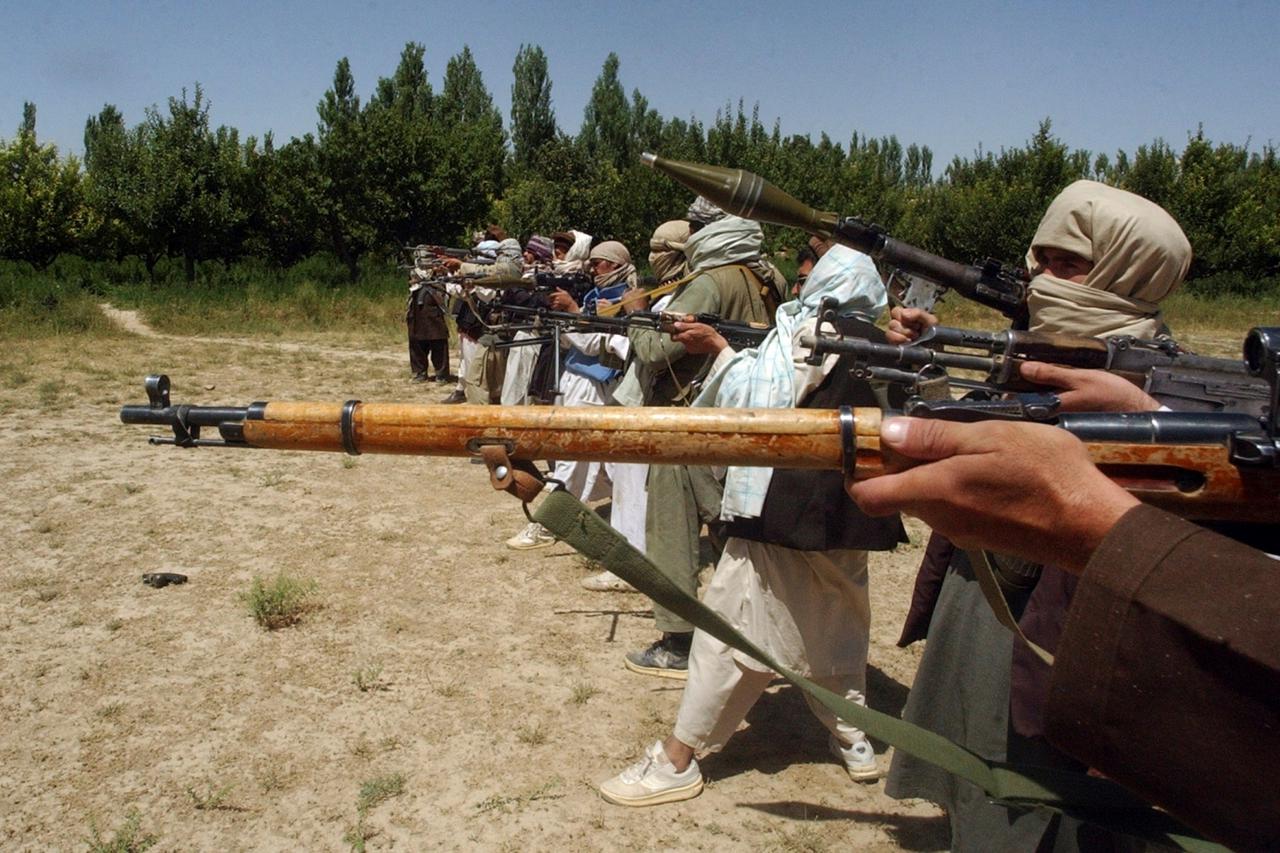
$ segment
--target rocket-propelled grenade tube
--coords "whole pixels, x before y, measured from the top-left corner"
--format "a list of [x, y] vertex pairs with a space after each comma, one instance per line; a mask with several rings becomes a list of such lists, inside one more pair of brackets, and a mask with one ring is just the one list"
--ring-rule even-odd
[[[836, 213], [820, 211], [806, 205], [759, 176], [747, 171], [666, 159], [650, 153], [643, 153], [640, 158], [643, 164], [667, 175], [732, 214], [745, 218], [798, 229], [825, 237], [832, 236], [839, 218]], [[867, 248], [851, 244], [854, 248], [870, 253]]]
[[967, 266], [889, 237], [882, 228], [854, 217], [841, 217], [835, 213], [812, 208], [755, 174], [742, 170], [671, 160], [649, 153], [641, 154], [642, 164], [666, 174], [730, 213], [750, 219], [798, 229], [836, 241], [900, 269], [953, 289], [968, 298], [994, 308], [1017, 321], [1025, 318], [1025, 279], [994, 266]]

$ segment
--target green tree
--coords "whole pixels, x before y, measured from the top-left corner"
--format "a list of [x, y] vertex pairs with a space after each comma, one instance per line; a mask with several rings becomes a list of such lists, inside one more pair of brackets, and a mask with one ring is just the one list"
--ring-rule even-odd
[[455, 236], [486, 218], [494, 201], [502, 194], [506, 138], [500, 111], [495, 107], [469, 48], [465, 47], [447, 63], [441, 94], [436, 104], [439, 146], [434, 184], [439, 211], [433, 223], [434, 233]]
[[167, 233], [164, 229], [167, 193], [160, 172], [160, 159], [154, 145], [151, 125], [144, 123], [132, 129], [126, 129], [123, 117], [115, 106], [107, 104], [99, 114], [87, 120], [85, 133], [86, 191], [92, 224], [93, 244], [98, 253], [119, 259], [131, 254], [139, 256], [153, 281], [158, 260], [165, 254]]
[[183, 258], [185, 279], [194, 283], [198, 261], [215, 255], [219, 246], [225, 247], [244, 215], [237, 205], [234, 193], [239, 165], [239, 143], [237, 130], [221, 127], [216, 134], [209, 127], [209, 104], [199, 83], [190, 101], [184, 88], [181, 97], [169, 97], [167, 114], [151, 107], [147, 112], [147, 141], [155, 161], [150, 177], [157, 183], [149, 189], [159, 200], [159, 220], [156, 224], [164, 235], [168, 253]]
[[551, 99], [552, 84], [548, 71], [547, 59], [540, 46], [522, 44], [517, 52], [513, 67], [513, 82], [511, 92], [511, 137], [514, 164], [518, 167], [527, 167], [541, 148], [556, 138], [558, 131]]
[[605, 60], [601, 73], [593, 85], [591, 95], [585, 109], [578, 140], [592, 159], [610, 165], [616, 170], [622, 171], [636, 158], [631, 143], [631, 122], [629, 105], [618, 75], [620, 63], [616, 54], [610, 53]]
[[317, 109], [319, 121], [316, 155], [317, 177], [316, 209], [321, 229], [334, 254], [347, 269], [349, 278], [353, 283], [358, 278], [358, 260], [374, 243], [376, 235], [369, 217], [370, 202], [366, 179], [366, 159], [369, 149], [358, 98], [348, 59], [344, 56], [336, 66], [332, 87], [326, 91]]
[[0, 145], [0, 256], [29, 262], [38, 269], [46, 268], [58, 254], [75, 246], [83, 220], [83, 197], [79, 162], [74, 158], [60, 159], [55, 145], [39, 145], [36, 135], [34, 105], [28, 102], [24, 107], [23, 121], [16, 139], [6, 145]]
[[380, 79], [377, 93], [365, 109], [363, 119], [369, 144], [365, 164], [369, 211], [379, 247], [400, 245], [421, 235], [440, 217], [436, 172], [441, 162], [440, 139], [433, 113], [435, 99], [425, 71], [424, 46], [411, 42], [405, 46], [393, 77]]

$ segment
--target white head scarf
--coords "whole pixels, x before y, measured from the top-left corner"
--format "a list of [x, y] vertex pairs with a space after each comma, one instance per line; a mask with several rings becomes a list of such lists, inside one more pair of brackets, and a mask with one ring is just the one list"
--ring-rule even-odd
[[[835, 245], [815, 264], [798, 298], [780, 306], [776, 313], [776, 324], [758, 348], [740, 351], [704, 387], [693, 405], [706, 406], [759, 408], [788, 408], [796, 405], [795, 354], [792, 347], [796, 329], [805, 321], [815, 318], [824, 298], [831, 297], [837, 300], [839, 313], [857, 312], [877, 318], [887, 307], [887, 291], [875, 266], [867, 255], [842, 245]], [[730, 467], [727, 473], [721, 511], [726, 521], [735, 517], [757, 517], [761, 511], [772, 475], [772, 468]]]
[[587, 263], [590, 256], [591, 244], [593, 239], [591, 235], [575, 230], [568, 232], [574, 236], [574, 243], [567, 251], [564, 258], [554, 261], [553, 270], [558, 273], [587, 272]]
[[[1185, 279], [1191, 260], [1191, 246], [1175, 220], [1161, 207], [1135, 194], [1093, 181], [1082, 180], [1072, 183], [1057, 196], [1045, 212], [1027, 255], [1027, 265], [1034, 275], [1027, 294], [1031, 330], [1080, 334], [1101, 337], [1125, 334], [1147, 339], [1167, 332], [1158, 304]], [[1044, 247], [1071, 252], [1093, 262], [1093, 267], [1083, 283], [1070, 282], [1044, 273], [1035, 249]]]
[[759, 223], [736, 216], [727, 216], [704, 227], [689, 237], [685, 245], [685, 251], [691, 270], [695, 272], [734, 263], [742, 263], [759, 257], [763, 243], [763, 232]]

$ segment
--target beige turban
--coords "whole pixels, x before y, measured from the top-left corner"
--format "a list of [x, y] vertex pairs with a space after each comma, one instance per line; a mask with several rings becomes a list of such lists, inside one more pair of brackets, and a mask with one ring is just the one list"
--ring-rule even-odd
[[[1132, 193], [1092, 181], [1082, 180], [1072, 183], [1053, 200], [1040, 223], [1027, 256], [1027, 265], [1034, 275], [1027, 294], [1031, 330], [1070, 333], [1101, 337], [1126, 334], [1146, 339], [1167, 332], [1158, 305], [1185, 278], [1191, 261], [1191, 246], [1175, 220], [1160, 206]], [[1039, 246], [1069, 251], [1093, 262], [1093, 267], [1083, 283], [1074, 283], [1046, 274], [1035, 253]]]
[[689, 271], [684, 251], [685, 245], [690, 235], [689, 221], [684, 220], [674, 220], [663, 223], [655, 230], [650, 241], [649, 264], [660, 283], [684, 277]]
[[590, 251], [590, 260], [606, 260], [615, 264], [615, 269], [607, 273], [600, 274], [595, 277], [595, 283], [597, 287], [602, 288], [610, 286], [625, 280], [629, 288], [637, 287], [637, 275], [635, 267], [632, 263], [630, 254], [625, 245], [617, 241], [606, 241], [599, 244]]

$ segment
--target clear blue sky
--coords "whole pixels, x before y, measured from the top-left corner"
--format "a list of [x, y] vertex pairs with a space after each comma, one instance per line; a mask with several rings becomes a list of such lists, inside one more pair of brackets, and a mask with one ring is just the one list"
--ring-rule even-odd
[[593, 80], [610, 50], [620, 55], [623, 86], [641, 91], [661, 114], [710, 121], [725, 102], [757, 104], [766, 126], [779, 117], [784, 134], [825, 132], [845, 144], [853, 131], [930, 145], [938, 168], [956, 154], [1023, 144], [1046, 115], [1067, 145], [1098, 151], [1132, 150], [1160, 136], [1178, 149], [1199, 123], [1214, 141], [1280, 143], [1280, 2], [1081, 2], [964, 3], [902, 2], [803, 4], [749, 0], [730, 2], [461, 3], [366, 0], [299, 2], [9, 2], [3, 15], [7, 31], [0, 57], [0, 137], [13, 137], [25, 99], [36, 102], [41, 139], [79, 153], [84, 122], [107, 102], [118, 105], [130, 125], [142, 120], [144, 109], [200, 82], [212, 103], [212, 122], [237, 127], [244, 136], [274, 130], [278, 143], [316, 128], [316, 107], [341, 56], [350, 57], [359, 95], [367, 98], [379, 77], [392, 74], [405, 41], [425, 43], [428, 72], [437, 91], [447, 58], [469, 44], [497, 105], [509, 119], [512, 61], [520, 43], [539, 44], [548, 55], [556, 114], [562, 129], [576, 133]]

